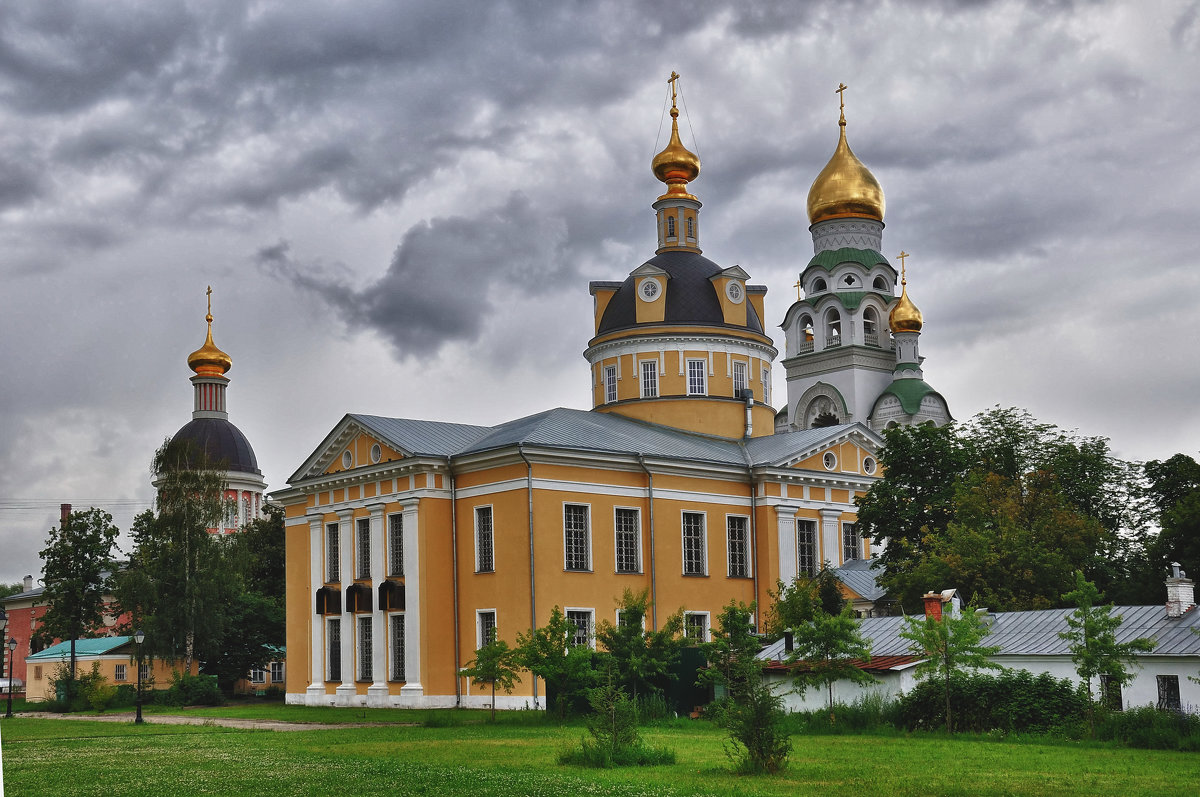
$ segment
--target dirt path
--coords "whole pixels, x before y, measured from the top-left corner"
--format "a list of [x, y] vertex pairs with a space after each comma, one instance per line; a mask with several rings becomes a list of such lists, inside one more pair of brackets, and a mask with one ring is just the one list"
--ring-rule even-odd
[[[234, 728], [285, 731], [296, 731], [380, 726], [394, 723], [346, 723], [342, 724], [302, 723], [221, 717], [153, 714], [143, 714], [144, 722], [150, 724], [193, 725], [203, 726], [207, 725]], [[133, 722], [134, 712], [107, 713], [100, 715], [76, 715], [45, 712], [22, 712], [14, 715], [19, 717], [53, 719], [82, 720], [109, 722]]]

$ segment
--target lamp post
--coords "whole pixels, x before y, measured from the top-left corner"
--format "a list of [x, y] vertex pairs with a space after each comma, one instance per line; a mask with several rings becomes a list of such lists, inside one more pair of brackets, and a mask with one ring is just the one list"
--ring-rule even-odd
[[141, 724], [144, 722], [142, 714], [142, 678], [141, 655], [141, 646], [145, 637], [144, 633], [140, 628], [134, 632], [134, 638], [137, 648], [137, 680], [136, 711], [135, 724]]
[[15, 658], [15, 652], [18, 646], [18, 642], [14, 636], [8, 640], [7, 646], [9, 651], [9, 686], [7, 704], [6, 718], [12, 718], [13, 683], [15, 676], [14, 670]]

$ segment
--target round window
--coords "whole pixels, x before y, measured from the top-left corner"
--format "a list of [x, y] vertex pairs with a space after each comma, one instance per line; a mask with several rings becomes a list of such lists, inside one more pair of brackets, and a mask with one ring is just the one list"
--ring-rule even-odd
[[655, 278], [651, 277], [643, 280], [639, 286], [638, 295], [643, 301], [650, 302], [655, 300], [661, 292], [661, 283]]
[[726, 286], [726, 293], [731, 302], [740, 303], [744, 297], [744, 290], [741, 284], [735, 281], [729, 281]]
[[824, 467], [828, 470], [833, 470], [837, 465], [837, 456], [832, 452], [826, 452], [823, 457], [823, 461]]
[[374, 444], [371, 449], [370, 454], [372, 463], [376, 463], [380, 462], [381, 458], [381, 448], [378, 444]]
[[342, 465], [343, 469], [350, 469], [353, 464], [353, 459], [352, 454], [349, 450], [345, 450], [342, 456]]
[[863, 465], [864, 472], [868, 474], [874, 474], [876, 470], [876, 461], [870, 456], [864, 458]]

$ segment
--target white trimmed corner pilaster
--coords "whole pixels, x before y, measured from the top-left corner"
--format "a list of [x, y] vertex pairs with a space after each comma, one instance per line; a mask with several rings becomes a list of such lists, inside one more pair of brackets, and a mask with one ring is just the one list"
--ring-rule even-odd
[[337, 512], [339, 523], [339, 572], [342, 586], [340, 592], [339, 601], [342, 607], [340, 644], [342, 683], [335, 689], [336, 705], [351, 705], [350, 699], [355, 693], [354, 647], [357, 628], [354, 615], [350, 610], [346, 596], [345, 585], [353, 580], [353, 556], [354, 542], [353, 513], [347, 510]]
[[779, 578], [786, 585], [791, 585], [798, 573], [796, 542], [796, 517], [799, 507], [791, 504], [781, 504], [776, 507], [778, 537], [779, 565]]
[[310, 586], [309, 595], [310, 607], [313, 611], [310, 638], [310, 683], [306, 691], [306, 702], [311, 705], [316, 704], [317, 695], [323, 698], [325, 693], [324, 676], [324, 616], [315, 612], [315, 593], [324, 584], [323, 557], [323, 515], [319, 513], [306, 514], [310, 530]]
[[841, 514], [840, 510], [823, 508], [819, 510], [821, 518], [821, 563], [828, 561], [832, 567], [840, 566], [842, 562], [840, 543], [840, 526], [839, 521]]

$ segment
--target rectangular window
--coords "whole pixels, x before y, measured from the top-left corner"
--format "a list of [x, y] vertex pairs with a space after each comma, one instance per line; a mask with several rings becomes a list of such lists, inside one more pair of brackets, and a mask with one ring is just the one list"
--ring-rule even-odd
[[281, 661], [275, 661], [270, 663], [270, 673], [272, 683], [283, 683], [284, 679], [284, 663]]
[[569, 504], [564, 506], [564, 534], [565, 570], [586, 571], [591, 570], [590, 555], [589, 508], [584, 505], [573, 505]]
[[336, 582], [340, 580], [339, 556], [339, 532], [337, 523], [331, 523], [327, 525], [327, 542], [326, 546], [327, 560], [327, 582]]
[[388, 575], [395, 577], [404, 577], [404, 571], [403, 517], [400, 513], [388, 516], [388, 543], [389, 561]]
[[685, 638], [690, 641], [701, 643], [708, 641], [708, 622], [709, 616], [707, 612], [688, 612], [684, 614], [685, 626]]
[[496, 613], [493, 609], [492, 610], [477, 611], [477, 643], [479, 647], [483, 647], [496, 639], [497, 631], [497, 624]]
[[139, 664], [139, 676], [142, 681], [148, 681], [150, 678], [150, 662], [143, 662]]
[[763, 403], [769, 405], [771, 402], [771, 378], [770, 369], [765, 366], [762, 370], [762, 375]]
[[262, 667], [251, 668], [250, 675], [250, 681], [254, 684], [260, 684], [265, 683], [266, 675], [265, 671]]
[[359, 659], [358, 670], [358, 681], [369, 681], [373, 679], [372, 651], [372, 618], [368, 616], [362, 616], [357, 619], [358, 631], [358, 655]]
[[796, 526], [797, 569], [800, 575], [815, 576], [818, 571], [817, 542], [817, 525], [815, 521], [797, 519]]
[[705, 517], [704, 513], [684, 512], [682, 516], [682, 539], [683, 575], [707, 575], [705, 549]]
[[857, 524], [851, 523], [842, 523], [843, 537], [843, 548], [844, 546], [843, 559], [844, 562], [854, 561], [862, 559], [862, 545], [861, 538], [858, 532]]
[[747, 366], [745, 362], [735, 361], [733, 364], [733, 380], [734, 396], [738, 397], [742, 394], [739, 392], [747, 389]]
[[707, 395], [706, 385], [707, 361], [702, 359], [688, 359], [687, 364], [688, 388], [688, 395]]
[[357, 520], [357, 579], [370, 579], [371, 559], [371, 541], [370, 518], [362, 518]]
[[127, 665], [123, 664], [117, 664], [114, 668], [114, 681], [122, 682], [126, 681], [127, 674]]
[[641, 394], [643, 398], [654, 398], [658, 396], [658, 364], [656, 360], [645, 360], [641, 362]]
[[405, 615], [401, 614], [390, 615], [391, 657], [391, 681], [406, 681], [405, 670]]
[[604, 366], [605, 403], [612, 403], [617, 401], [617, 370], [615, 366]]
[[593, 627], [593, 610], [587, 609], [567, 609], [566, 618], [575, 625], [575, 632], [570, 642], [571, 646], [577, 647], [590, 645]]
[[748, 518], [739, 516], [728, 516], [727, 524], [728, 576], [733, 577], [749, 577], [749, 551]]
[[476, 542], [476, 572], [494, 572], [494, 542], [492, 516], [492, 507], [484, 506], [475, 508]]
[[639, 512], [635, 509], [617, 508], [615, 512], [615, 529], [616, 573], [640, 573], [640, 551]]
[[1157, 709], [1181, 711], [1181, 704], [1178, 675], [1157, 675], [1158, 696]]
[[1121, 684], [1119, 680], [1110, 675], [1104, 674], [1100, 674], [1100, 699], [1102, 704], [1112, 711], [1123, 711], [1123, 700]]
[[340, 619], [329, 619], [327, 623], [327, 646], [328, 668], [328, 681], [341, 681], [342, 676], [341, 671]]

